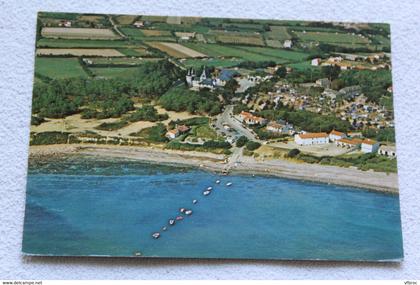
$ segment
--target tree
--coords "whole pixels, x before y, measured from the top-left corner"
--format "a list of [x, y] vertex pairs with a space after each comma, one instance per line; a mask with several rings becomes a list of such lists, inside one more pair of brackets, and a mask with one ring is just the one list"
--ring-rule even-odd
[[261, 145], [260, 143], [252, 141], [248, 141], [246, 144], [246, 146], [247, 150], [252, 151], [253, 151], [259, 148]]
[[287, 76], [287, 71], [285, 67], [283, 66], [282, 66], [278, 68], [275, 73], [279, 78], [285, 78], [286, 74]]
[[292, 149], [288, 152], [287, 157], [292, 158], [296, 157], [299, 153], [300, 155], [300, 150], [295, 148], [293, 149]]
[[326, 77], [331, 81], [332, 81], [338, 78], [339, 75], [341, 70], [339, 66], [334, 65], [332, 66], [322, 66], [321, 71], [321, 72], [325, 78]]
[[242, 147], [249, 141], [247, 137], [243, 136], [242, 136], [238, 138], [236, 142], [236, 146], [238, 147]]

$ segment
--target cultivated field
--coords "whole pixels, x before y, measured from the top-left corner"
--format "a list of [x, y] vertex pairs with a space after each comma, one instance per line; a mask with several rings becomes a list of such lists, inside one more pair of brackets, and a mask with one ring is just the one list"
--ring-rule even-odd
[[38, 55], [63, 55], [84, 56], [92, 56], [113, 57], [122, 57], [125, 55], [115, 49], [76, 49], [78, 48], [70, 49], [63, 49], [65, 48], [60, 49], [40, 48], [36, 51], [37, 56]]
[[267, 46], [276, 48], [280, 48], [283, 47], [283, 42], [279, 41], [280, 40], [275, 40], [267, 39], [266, 42]]
[[[168, 31], [152, 30], [142, 30], [135, 28], [127, 27], [123, 27], [119, 29], [127, 36], [132, 39], [137, 40], [141, 40], [166, 41], [175, 42], [176, 40]], [[149, 33], [149, 35], [146, 34]]]
[[110, 29], [104, 29], [82, 28], [57, 28], [43, 27], [41, 33], [42, 36], [48, 38], [56, 38], [79, 39], [118, 39], [121, 38]]
[[92, 65], [139, 65], [149, 61], [154, 61], [161, 60], [158, 58], [139, 58], [125, 57], [107, 58], [97, 57], [94, 57], [90, 58], [86, 58], [92, 62]]
[[255, 33], [231, 32], [217, 31], [213, 30], [209, 33], [216, 36], [215, 37], [216, 41], [221, 43], [238, 44], [245, 44], [263, 46], [265, 45], [262, 37], [259, 33]]
[[184, 46], [177, 43], [155, 42], [148, 42], [149, 45], [162, 51], [166, 53], [171, 56], [178, 58], [190, 58], [207, 57], [207, 55], [203, 53], [197, 51]]
[[96, 76], [107, 78], [124, 77], [130, 76], [134, 74], [138, 68], [134, 67], [91, 67], [93, 68], [89, 68], [93, 73]]
[[296, 34], [299, 38], [300, 40], [305, 41], [327, 42], [332, 43], [344, 43], [349, 44], [347, 43], [358, 44], [365, 44], [369, 43], [369, 39], [348, 33], [342, 33], [322, 32], [296, 32]]
[[148, 37], [161, 36], [171, 36], [171, 33], [169, 31], [155, 30], [141, 30], [141, 31], [144, 35]]
[[76, 77], [81, 77], [86, 78], [88, 77], [86, 73], [81, 66], [77, 58], [58, 58], [40, 57], [36, 57], [35, 64], [35, 70], [37, 74], [51, 78], [56, 79]]
[[285, 62], [300, 60], [307, 57], [309, 55], [305, 53], [296, 52], [279, 49], [256, 47], [242, 46], [229, 46], [214, 44], [189, 43], [183, 44], [191, 48], [200, 52], [205, 52], [208, 56], [213, 57], [217, 57], [225, 59], [226, 57], [231, 58], [237, 58], [250, 61], [269, 61], [271, 60], [277, 63], [287, 63]]
[[266, 37], [269, 39], [277, 40], [282, 41], [289, 39], [291, 39], [291, 37], [287, 30], [287, 28], [282, 26], [270, 26], [271, 31], [265, 33]]
[[124, 25], [128, 25], [133, 23], [134, 21], [138, 16], [132, 15], [119, 15], [121, 16], [116, 16], [112, 18], [119, 24]]
[[42, 38], [37, 41], [37, 47], [54, 48], [106, 48], [129, 47], [135, 47], [139, 48], [144, 47], [140, 44], [127, 41], [119, 40], [93, 40], [71, 39], [62, 39]]

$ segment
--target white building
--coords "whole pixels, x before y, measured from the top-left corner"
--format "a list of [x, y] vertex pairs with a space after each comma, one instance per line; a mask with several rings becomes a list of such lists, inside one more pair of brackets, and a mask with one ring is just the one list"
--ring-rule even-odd
[[395, 146], [386, 146], [384, 145], [379, 147], [378, 154], [385, 156], [387, 156], [393, 158], [397, 156], [396, 151], [396, 150]]
[[361, 147], [361, 151], [365, 153], [370, 153], [377, 152], [379, 148], [379, 143], [373, 140], [369, 139], [366, 139], [362, 141]]
[[174, 130], [169, 130], [166, 134], [165, 136], [169, 139], [174, 139], [179, 135], [179, 131], [176, 129], [172, 129]]
[[288, 40], [290, 39], [286, 40], [285, 40], [283, 44], [283, 47], [286, 48], [292, 48], [293, 44], [292, 40]]
[[242, 111], [239, 116], [241, 121], [247, 124], [248, 125], [265, 125], [267, 122], [268, 121], [264, 118], [257, 116], [254, 115], [248, 112]]
[[311, 65], [314, 66], [319, 66], [321, 63], [321, 58], [314, 58], [313, 60], [312, 58]]
[[327, 133], [320, 132], [322, 133], [312, 133], [296, 134], [294, 138], [296, 144], [301, 145], [308, 145], [321, 144], [325, 144], [329, 143], [329, 137]]
[[329, 135], [329, 137], [330, 141], [334, 142], [346, 137], [347, 136], [343, 133], [335, 130], [332, 130]]

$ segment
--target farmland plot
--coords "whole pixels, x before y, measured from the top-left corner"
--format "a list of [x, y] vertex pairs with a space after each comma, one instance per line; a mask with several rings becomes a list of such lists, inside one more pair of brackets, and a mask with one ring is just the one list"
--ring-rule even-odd
[[110, 29], [105, 29], [83, 28], [61, 28], [43, 27], [41, 33], [42, 36], [48, 38], [55, 38], [78, 39], [118, 39], [121, 38]]
[[266, 37], [269, 39], [281, 41], [285, 41], [286, 40], [291, 39], [291, 37], [287, 30], [287, 28], [282, 26], [270, 26], [271, 31], [265, 33]]
[[327, 32], [295, 32], [298, 37], [303, 41], [314, 41], [318, 42], [337, 43], [361, 44], [365, 44], [369, 43], [369, 39], [365, 37], [360, 36], [351, 34], [352, 33], [341, 33], [335, 32], [337, 33]]
[[83, 56], [92, 56], [113, 57], [122, 57], [125, 55], [120, 52], [114, 49], [77, 49], [79, 48], [69, 49], [61, 48], [61, 49], [39, 48], [36, 52], [37, 55], [62, 55]]
[[86, 73], [81, 66], [77, 58], [56, 58], [40, 57], [36, 57], [35, 64], [35, 70], [37, 74], [51, 78], [56, 79], [77, 77], [81, 77], [86, 78], [88, 77]]
[[149, 45], [162, 51], [166, 53], [171, 56], [178, 58], [190, 58], [207, 57], [207, 55], [203, 53], [199, 52], [177, 43], [155, 42], [148, 42]]

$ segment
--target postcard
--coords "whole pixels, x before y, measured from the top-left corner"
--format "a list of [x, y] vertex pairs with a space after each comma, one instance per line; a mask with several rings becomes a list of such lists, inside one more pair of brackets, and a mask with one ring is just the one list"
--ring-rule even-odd
[[402, 261], [403, 253], [399, 200], [391, 70], [390, 25], [377, 23], [323, 22], [132, 15], [85, 14], [40, 12], [38, 16], [25, 217], [22, 251], [25, 255], [48, 256], [118, 256], [129, 257], [376, 261]]

